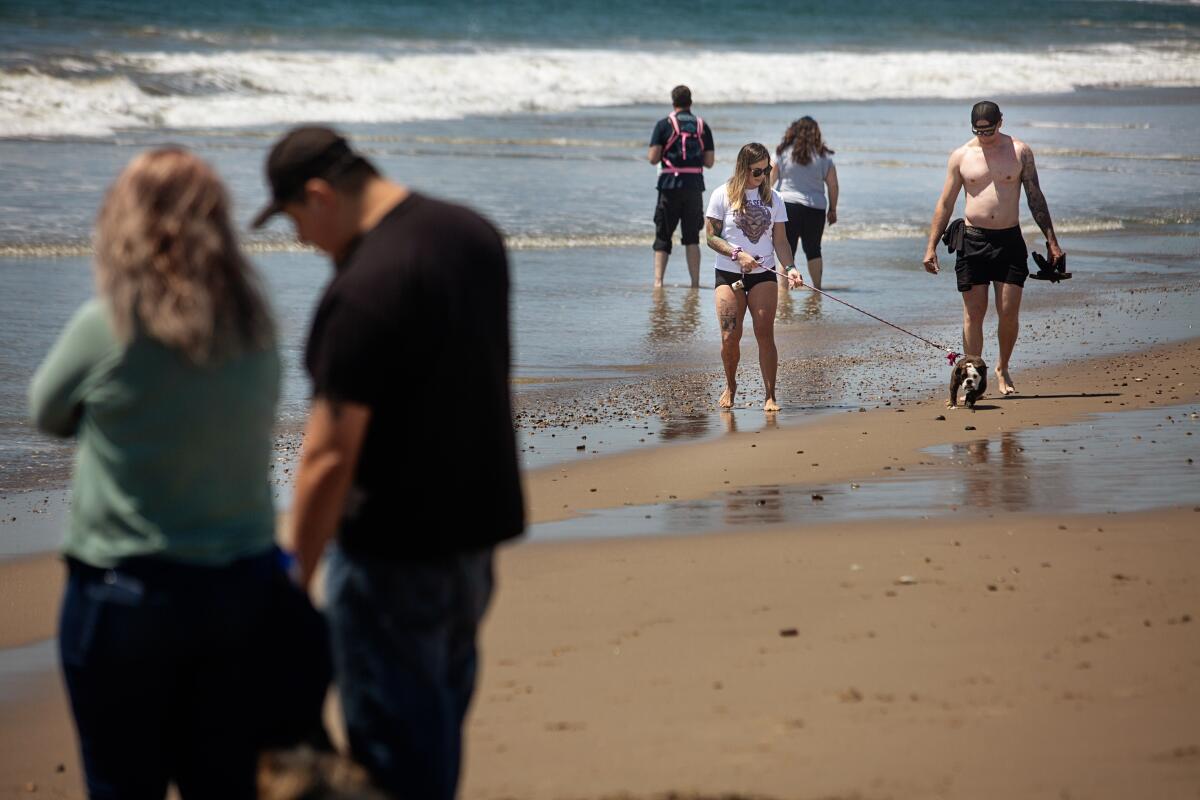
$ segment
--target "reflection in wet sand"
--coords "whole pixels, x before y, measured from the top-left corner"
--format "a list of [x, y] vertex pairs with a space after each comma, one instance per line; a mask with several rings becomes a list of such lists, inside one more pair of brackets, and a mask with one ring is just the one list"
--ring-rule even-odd
[[700, 302], [700, 291], [696, 289], [688, 289], [683, 292], [677, 305], [673, 306], [667, 289], [663, 287], [653, 288], [647, 336], [651, 349], [680, 341], [689, 339], [698, 329], [701, 323]]
[[823, 300], [822, 296], [814, 292], [808, 292], [803, 301], [803, 315], [806, 320], [819, 320], [822, 315], [822, 304]]
[[[1087, 423], [1002, 433], [998, 437], [932, 447], [925, 451], [937, 461], [886, 478], [845, 485], [812, 484], [788, 486], [769, 485], [733, 488], [705, 499], [601, 510], [585, 517], [533, 526], [534, 538], [564, 538], [699, 532], [744, 527], [893, 517], [913, 519], [955, 513], [1025, 512], [1040, 513], [1125, 512], [1200, 503], [1200, 486], [1194, 467], [1200, 440], [1200, 405], [1102, 414]], [[727, 411], [720, 416], [728, 431], [737, 430], [736, 413]]]
[[952, 460], [963, 467], [961, 490], [961, 504], [982, 508], [994, 508], [1006, 511], [1022, 511], [1034, 507], [1052, 509], [1059, 503], [1071, 504], [1069, 473], [1051, 461], [1028, 462], [1018, 434], [1009, 431], [1001, 433], [998, 441], [983, 439], [952, 445]]
[[[752, 427], [761, 421], [760, 430], [776, 429], [779, 427], [778, 412], [765, 412], [758, 409], [742, 409], [741, 411], [745, 416], [743, 422], [750, 422]], [[737, 417], [738, 409], [722, 409], [719, 413], [720, 419], [726, 433], [732, 434], [739, 432], [739, 425]]]
[[700, 438], [707, 434], [712, 421], [710, 413], [696, 413], [684, 415], [670, 415], [662, 419], [662, 427], [659, 434], [663, 441]]
[[794, 321], [795, 317], [795, 300], [791, 292], [781, 287], [778, 294], [776, 314], [776, 321], [785, 323]]
[[780, 290], [779, 295], [776, 314], [776, 322], [790, 323], [800, 321], [819, 321], [822, 317], [822, 297], [817, 293], [803, 289], [793, 290], [794, 291]]
[[[1023, 456], [1023, 451], [1012, 432], [1002, 432], [998, 443], [985, 439], [954, 445], [954, 460], [969, 464], [972, 468], [965, 471], [963, 482], [963, 503], [983, 508], [997, 507], [1006, 510], [1020, 510], [1023, 503], [1027, 503], [1030, 486], [1028, 467]], [[989, 465], [996, 468], [990, 469], [978, 469]], [[993, 447], [999, 452], [994, 454]]]
[[726, 526], [740, 526], [748, 524], [765, 525], [782, 523], [786, 521], [784, 493], [779, 486], [762, 486], [743, 490], [736, 490], [725, 495], [723, 521]]

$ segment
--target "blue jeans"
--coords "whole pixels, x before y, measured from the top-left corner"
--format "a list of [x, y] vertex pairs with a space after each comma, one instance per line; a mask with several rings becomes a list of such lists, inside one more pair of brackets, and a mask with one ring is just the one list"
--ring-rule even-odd
[[261, 748], [307, 742], [321, 744], [320, 708], [332, 673], [323, 619], [287, 579], [273, 551], [226, 567], [199, 567], [141, 559], [107, 571], [68, 559], [69, 575], [60, 619], [59, 642], [61, 664], [77, 729], [90, 799], [161, 800], [173, 781], [183, 798], [254, 799], [256, 762]]
[[453, 800], [460, 773], [463, 722], [474, 690], [477, 667], [476, 634], [493, 591], [492, 548], [430, 561], [400, 563], [353, 557], [336, 545], [329, 549], [327, 565], [327, 614], [334, 654], [335, 673], [352, 753], [382, 789], [398, 796], [435, 800]]

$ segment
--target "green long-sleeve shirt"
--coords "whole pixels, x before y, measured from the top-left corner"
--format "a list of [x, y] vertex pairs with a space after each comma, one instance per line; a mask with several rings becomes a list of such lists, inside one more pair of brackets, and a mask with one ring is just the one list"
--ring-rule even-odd
[[244, 354], [207, 367], [196, 367], [176, 352], [143, 335], [126, 346], [117, 342], [104, 303], [92, 299], [78, 310], [34, 376], [29, 391], [30, 410], [37, 427], [51, 434], [78, 439], [70, 521], [63, 552], [96, 567], [112, 567], [127, 557], [150, 556], [194, 564], [221, 565], [269, 549], [273, 540], [274, 516], [269, 477], [273, 423], [279, 393], [280, 365], [275, 348]]

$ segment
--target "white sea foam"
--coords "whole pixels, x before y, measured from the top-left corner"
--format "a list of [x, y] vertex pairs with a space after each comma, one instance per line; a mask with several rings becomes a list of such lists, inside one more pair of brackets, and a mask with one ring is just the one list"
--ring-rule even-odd
[[1066, 122], [1031, 120], [1022, 124], [1033, 128], [1103, 130], [1150, 129], [1151, 125], [1147, 123]]
[[[518, 251], [587, 248], [649, 247], [654, 233], [648, 229], [633, 231], [582, 234], [565, 232], [561, 233], [513, 234], [505, 237], [508, 249]], [[1055, 229], [1059, 234], [1079, 234], [1109, 232], [1140, 228], [1157, 229], [1194, 225], [1197, 220], [1196, 213], [1185, 210], [1175, 210], [1152, 216], [1123, 219], [1081, 218], [1056, 220]], [[825, 241], [871, 241], [901, 239], [925, 239], [929, 226], [925, 223], [897, 223], [840, 224], [826, 230]], [[88, 257], [93, 253], [91, 242], [83, 239], [64, 239], [60, 240], [0, 242], [0, 259], [26, 259]], [[242, 249], [253, 254], [315, 252], [313, 248], [286, 237], [264, 238], [252, 237], [242, 242]], [[1035, 224], [1028, 222], [1021, 227], [1025, 236], [1032, 240], [1040, 237], [1040, 231]], [[1195, 236], [1195, 232], [1185, 231], [1182, 235]]]
[[[706, 103], [793, 102], [848, 99], [946, 97], [1069, 92], [1083, 86], [1130, 87], [1200, 86], [1200, 50], [1145, 46], [1108, 45], [1037, 53], [892, 52], [856, 53], [834, 51], [767, 55], [749, 52], [669, 52], [536, 48], [491, 48], [472, 51], [431, 52], [423, 48], [401, 53], [261, 50], [216, 52], [96, 53], [104, 78], [79, 74], [77, 62], [48, 65], [47, 70], [0, 73], [0, 136], [102, 136], [119, 129], [170, 128], [223, 128], [317, 120], [347, 123], [461, 118], [467, 115], [571, 110], [586, 106], [612, 106], [660, 102], [663, 86], [686, 81]], [[197, 85], [204, 90], [174, 95], [162, 85]], [[979, 71], [979, 63], [1003, 64], [1003, 69]], [[142, 91], [137, 82], [154, 83], [155, 91]], [[717, 63], [721, 70], [701, 69], [699, 65]]]

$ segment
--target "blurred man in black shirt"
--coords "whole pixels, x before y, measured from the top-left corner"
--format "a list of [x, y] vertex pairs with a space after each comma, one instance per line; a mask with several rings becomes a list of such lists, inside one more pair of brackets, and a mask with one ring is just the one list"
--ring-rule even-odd
[[330, 254], [336, 270], [316, 310], [305, 357], [314, 390], [291, 513], [297, 578], [307, 587], [328, 542], [326, 598], [340, 695], [352, 751], [381, 787], [399, 796], [449, 800], [455, 796], [460, 767], [462, 726], [475, 684], [477, 628], [491, 596], [493, 547], [521, 533], [524, 522], [509, 391], [508, 275], [505, 250], [499, 233], [475, 212], [418, 194], [385, 178], [334, 131], [316, 126], [292, 130], [272, 148], [266, 166], [273, 199], [255, 220], [256, 228], [280, 211], [292, 219], [299, 239]]

